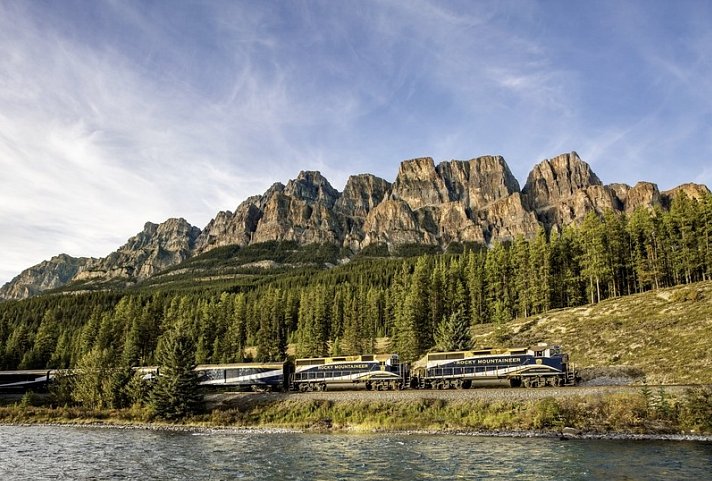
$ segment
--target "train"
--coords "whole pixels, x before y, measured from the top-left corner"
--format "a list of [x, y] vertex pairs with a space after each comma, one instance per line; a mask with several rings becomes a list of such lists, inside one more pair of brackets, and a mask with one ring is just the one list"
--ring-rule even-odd
[[[532, 388], [550, 386], [568, 386], [577, 384], [577, 377], [568, 355], [558, 346], [541, 343], [525, 348], [486, 348], [475, 350], [428, 353], [413, 363], [401, 363], [397, 353], [311, 358], [299, 358], [293, 361], [262, 363], [204, 364], [195, 367], [199, 385], [207, 389], [298, 392], [321, 391], [356, 388], [376, 391], [408, 389], [468, 389], [473, 387], [491, 385]], [[15, 392], [45, 387], [59, 372], [71, 373], [71, 370], [37, 370], [33, 371], [0, 371], [0, 392]], [[135, 369], [147, 382], [160, 374], [160, 367], [136, 367]]]

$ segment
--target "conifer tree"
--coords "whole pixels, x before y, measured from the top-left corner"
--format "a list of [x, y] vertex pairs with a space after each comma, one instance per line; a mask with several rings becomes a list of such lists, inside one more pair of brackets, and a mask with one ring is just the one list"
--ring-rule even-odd
[[532, 268], [530, 260], [530, 243], [521, 235], [516, 238], [512, 247], [512, 254], [514, 281], [517, 298], [517, 314], [522, 317], [526, 317], [530, 314], [532, 309], [535, 285], [535, 268]]
[[469, 294], [470, 314], [471, 325], [488, 322], [489, 317], [487, 305], [485, 277], [485, 261], [486, 251], [483, 250], [478, 252], [469, 251], [467, 261], [467, 282]]
[[451, 313], [449, 317], [444, 317], [438, 326], [435, 337], [436, 343], [436, 348], [440, 351], [453, 351], [466, 350], [471, 348], [472, 344], [469, 326], [469, 320], [462, 310], [460, 309]]
[[257, 360], [261, 362], [270, 361], [282, 361], [286, 358], [287, 338], [286, 327], [284, 321], [283, 300], [282, 291], [279, 289], [269, 288], [265, 295], [262, 313], [260, 319], [260, 326], [257, 336]]
[[[401, 302], [397, 309], [394, 343], [394, 348], [405, 361], [413, 361], [433, 345], [433, 330], [430, 324], [430, 318], [427, 308], [428, 304], [427, 299], [428, 277], [427, 262], [424, 256], [417, 259], [414, 271], [410, 279], [410, 285], [404, 285]], [[407, 275], [403, 277], [407, 279]]]
[[703, 231], [700, 240], [701, 245], [700, 249], [704, 260], [703, 280], [712, 280], [712, 193], [708, 193], [702, 201], [702, 207], [701, 205], [702, 214], [701, 219], [703, 227]]
[[607, 283], [610, 273], [609, 263], [607, 261], [607, 242], [605, 226], [596, 212], [589, 212], [585, 218], [583, 223], [579, 231], [579, 241], [583, 249], [580, 261], [582, 268], [582, 274], [589, 280], [589, 293], [591, 303], [600, 302], [604, 296], [603, 288]]
[[487, 285], [487, 301], [489, 306], [491, 318], [489, 322], [506, 322], [513, 318], [512, 278], [510, 266], [510, 258], [508, 250], [503, 243], [497, 243], [487, 254], [485, 265], [485, 274]]
[[96, 347], [81, 358], [76, 367], [76, 374], [71, 381], [72, 396], [75, 401], [86, 407], [94, 409], [111, 408], [121, 408], [126, 406], [128, 402], [126, 387], [132, 374], [131, 368], [118, 366], [117, 361], [112, 351]]
[[344, 308], [344, 328], [342, 345], [344, 349], [344, 354], [349, 355], [357, 355], [363, 353], [363, 347], [362, 331], [363, 327], [359, 305], [357, 300], [353, 296], [349, 296], [345, 299]]
[[180, 324], [171, 329], [162, 336], [159, 344], [157, 358], [159, 365], [159, 373], [150, 395], [151, 406], [158, 417], [171, 420], [178, 419], [197, 412], [201, 407], [202, 397], [198, 389], [198, 379], [194, 370], [195, 366], [195, 345], [184, 324]]
[[319, 295], [315, 289], [306, 289], [302, 294], [300, 302], [299, 315], [299, 324], [297, 354], [300, 357], [319, 357], [324, 356], [327, 352], [327, 339], [325, 330], [323, 324], [323, 310], [316, 305], [319, 303], [324, 304], [324, 300], [314, 299]]
[[436, 260], [434, 267], [431, 274], [429, 291], [430, 295], [430, 325], [437, 326], [444, 315], [446, 299], [445, 298], [446, 288], [448, 280], [447, 280], [444, 257]]
[[45, 312], [36, 334], [32, 354], [32, 359], [27, 367], [43, 368], [47, 367], [55, 348], [60, 335], [60, 329], [57, 310], [50, 308]]
[[224, 362], [241, 362], [244, 357], [244, 349], [246, 341], [246, 308], [245, 295], [241, 293], [236, 295], [232, 301], [233, 303], [232, 316], [229, 320], [226, 343]]
[[547, 240], [545, 231], [540, 229], [535, 238], [531, 241], [530, 254], [531, 277], [532, 309], [532, 313], [541, 313], [546, 312], [550, 309], [551, 303], [551, 253], [550, 244]]

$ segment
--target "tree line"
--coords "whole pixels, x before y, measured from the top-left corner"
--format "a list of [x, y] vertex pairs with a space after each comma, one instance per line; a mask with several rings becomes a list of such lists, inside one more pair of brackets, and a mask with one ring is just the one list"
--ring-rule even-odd
[[[115, 368], [157, 364], [161, 341], [178, 328], [193, 342], [195, 363], [283, 360], [291, 343], [299, 357], [365, 353], [387, 348], [399, 353], [404, 360], [412, 360], [432, 349], [445, 350], [471, 348], [470, 326], [482, 323], [502, 324], [514, 318], [539, 314], [555, 308], [571, 307], [615, 297], [712, 278], [712, 194], [698, 201], [680, 195], [673, 200], [669, 210], [641, 208], [627, 215], [611, 212], [600, 215], [591, 212], [579, 225], [539, 233], [532, 239], [519, 238], [489, 247], [462, 246], [458, 253], [401, 258], [365, 258], [331, 269], [271, 277], [264, 282], [218, 292], [193, 290], [182, 292], [153, 291], [133, 292], [103, 292], [46, 296], [0, 304], [0, 369], [57, 368], [98, 365]], [[389, 338], [389, 346], [375, 346], [379, 338]]]

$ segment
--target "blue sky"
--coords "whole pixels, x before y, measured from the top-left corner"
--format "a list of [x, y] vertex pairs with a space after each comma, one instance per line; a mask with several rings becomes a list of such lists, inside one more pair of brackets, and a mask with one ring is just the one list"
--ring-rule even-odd
[[182, 217], [201, 228], [220, 210], [233, 210], [245, 197], [263, 192], [275, 181], [285, 182], [307, 168], [319, 170], [341, 191], [349, 174], [370, 172], [393, 181], [401, 160], [427, 155], [438, 161], [502, 154], [522, 186], [534, 163], [575, 149], [605, 183], [653, 181], [664, 190], [689, 181], [712, 185], [712, 1], [496, 1], [435, 2], [423, 1], [207, 1], [0, 1], [0, 280], [4, 283], [25, 268], [61, 252], [76, 256], [105, 256], [150, 221], [161, 222], [170, 217]]

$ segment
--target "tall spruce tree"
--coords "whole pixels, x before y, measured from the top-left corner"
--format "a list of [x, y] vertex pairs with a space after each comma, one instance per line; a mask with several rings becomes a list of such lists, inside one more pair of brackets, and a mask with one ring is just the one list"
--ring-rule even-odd
[[579, 241], [582, 247], [582, 254], [579, 259], [582, 269], [582, 275], [589, 279], [588, 289], [591, 303], [600, 302], [604, 297], [604, 288], [611, 275], [610, 264], [607, 260], [607, 251], [608, 253], [606, 226], [596, 212], [589, 212], [586, 216], [579, 230]]
[[150, 404], [157, 416], [170, 420], [179, 419], [199, 411], [202, 403], [202, 397], [198, 389], [198, 379], [194, 370], [195, 366], [195, 344], [184, 325], [179, 324], [165, 333], [160, 340], [158, 350], [159, 374], [150, 395]]
[[466, 350], [472, 348], [472, 343], [469, 326], [469, 321], [463, 310], [460, 309], [451, 313], [449, 317], [444, 317], [439, 325], [435, 334], [436, 348], [440, 351], [453, 351]]

